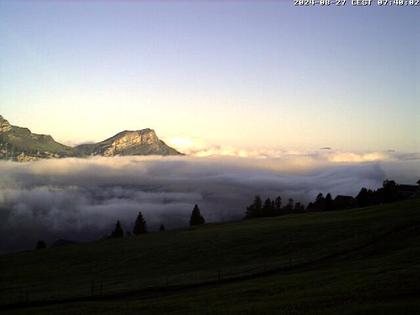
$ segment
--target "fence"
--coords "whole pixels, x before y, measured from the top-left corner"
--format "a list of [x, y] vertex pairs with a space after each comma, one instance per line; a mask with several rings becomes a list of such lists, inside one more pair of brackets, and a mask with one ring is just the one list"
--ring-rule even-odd
[[238, 280], [248, 277], [257, 277], [265, 273], [292, 267], [297, 264], [305, 262], [303, 260], [292, 260], [289, 258], [276, 262], [259, 264], [227, 266], [215, 269], [173, 274], [162, 274], [161, 276], [148, 278], [136, 278], [135, 275], [123, 274], [114, 276], [95, 274], [88, 281], [75, 279], [71, 279], [71, 275], [68, 275], [67, 281], [61, 277], [57, 283], [52, 279], [47, 279], [43, 282], [26, 285], [17, 285], [6, 287], [0, 289], [0, 308], [12, 305], [18, 306], [33, 303], [52, 303], [61, 301], [85, 300], [104, 297], [121, 296], [132, 294], [142, 294], [193, 287], [197, 287], [201, 285], [208, 285]]

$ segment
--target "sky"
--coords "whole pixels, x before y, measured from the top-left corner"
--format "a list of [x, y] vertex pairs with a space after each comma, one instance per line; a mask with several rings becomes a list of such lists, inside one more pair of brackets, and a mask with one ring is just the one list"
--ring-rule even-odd
[[131, 129], [154, 128], [160, 138], [178, 147], [207, 144], [243, 148], [270, 147], [313, 149], [329, 146], [336, 149], [358, 151], [393, 150], [409, 152], [420, 151], [420, 7], [350, 7], [310, 8], [294, 7], [292, 1], [46, 1], [0, 0], [0, 113], [13, 124], [28, 127], [34, 132], [54, 135], [55, 139], [70, 144], [103, 140], [122, 130]]

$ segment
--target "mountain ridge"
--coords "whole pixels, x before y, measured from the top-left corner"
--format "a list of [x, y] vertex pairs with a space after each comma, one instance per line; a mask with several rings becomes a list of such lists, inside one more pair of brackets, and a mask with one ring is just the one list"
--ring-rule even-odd
[[48, 135], [32, 133], [30, 129], [12, 125], [0, 114], [0, 160], [12, 160], [22, 162], [50, 158], [78, 157], [101, 156], [109, 157], [116, 156], [157, 155], [165, 156], [174, 155], [183, 155], [179, 151], [169, 146], [164, 141], [160, 140], [153, 129], [148, 128], [137, 130], [124, 130], [111, 137], [99, 142], [90, 144], [83, 144], [72, 147], [62, 144], [54, 140], [52, 136]]

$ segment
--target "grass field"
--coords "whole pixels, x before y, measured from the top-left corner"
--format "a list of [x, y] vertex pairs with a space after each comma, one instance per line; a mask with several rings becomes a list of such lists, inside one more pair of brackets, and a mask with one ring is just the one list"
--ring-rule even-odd
[[317, 213], [309, 213], [223, 224], [210, 224], [196, 228], [162, 232], [116, 240], [103, 240], [97, 242], [3, 256], [0, 257], [0, 312], [11, 314], [268, 314], [420, 314], [420, 199], [362, 209]]

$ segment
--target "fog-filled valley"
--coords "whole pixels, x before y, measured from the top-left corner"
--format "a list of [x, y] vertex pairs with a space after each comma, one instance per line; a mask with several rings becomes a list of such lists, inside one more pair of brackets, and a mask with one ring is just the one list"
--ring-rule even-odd
[[80, 159], [72, 158], [20, 163], [6, 161], [0, 162], [0, 252], [33, 249], [37, 240], [44, 239], [50, 244], [59, 239], [78, 241], [95, 240], [109, 235], [116, 221], [120, 220], [126, 231], [131, 231], [138, 211], [143, 212], [149, 231], [157, 231], [162, 223], [168, 229], [187, 227], [193, 204], [198, 204], [207, 222], [219, 222], [243, 219], [246, 207], [258, 193], [262, 198], [280, 196], [284, 199], [291, 198], [307, 205], [319, 192], [355, 196], [361, 187], [374, 188], [380, 187], [384, 179], [391, 178], [400, 183], [414, 184], [420, 177], [420, 158], [416, 155], [392, 155], [382, 160], [360, 162], [344, 161], [336, 162], [338, 153], [318, 151], [318, 153], [288, 154], [262, 158], [214, 157], [125, 157]]

